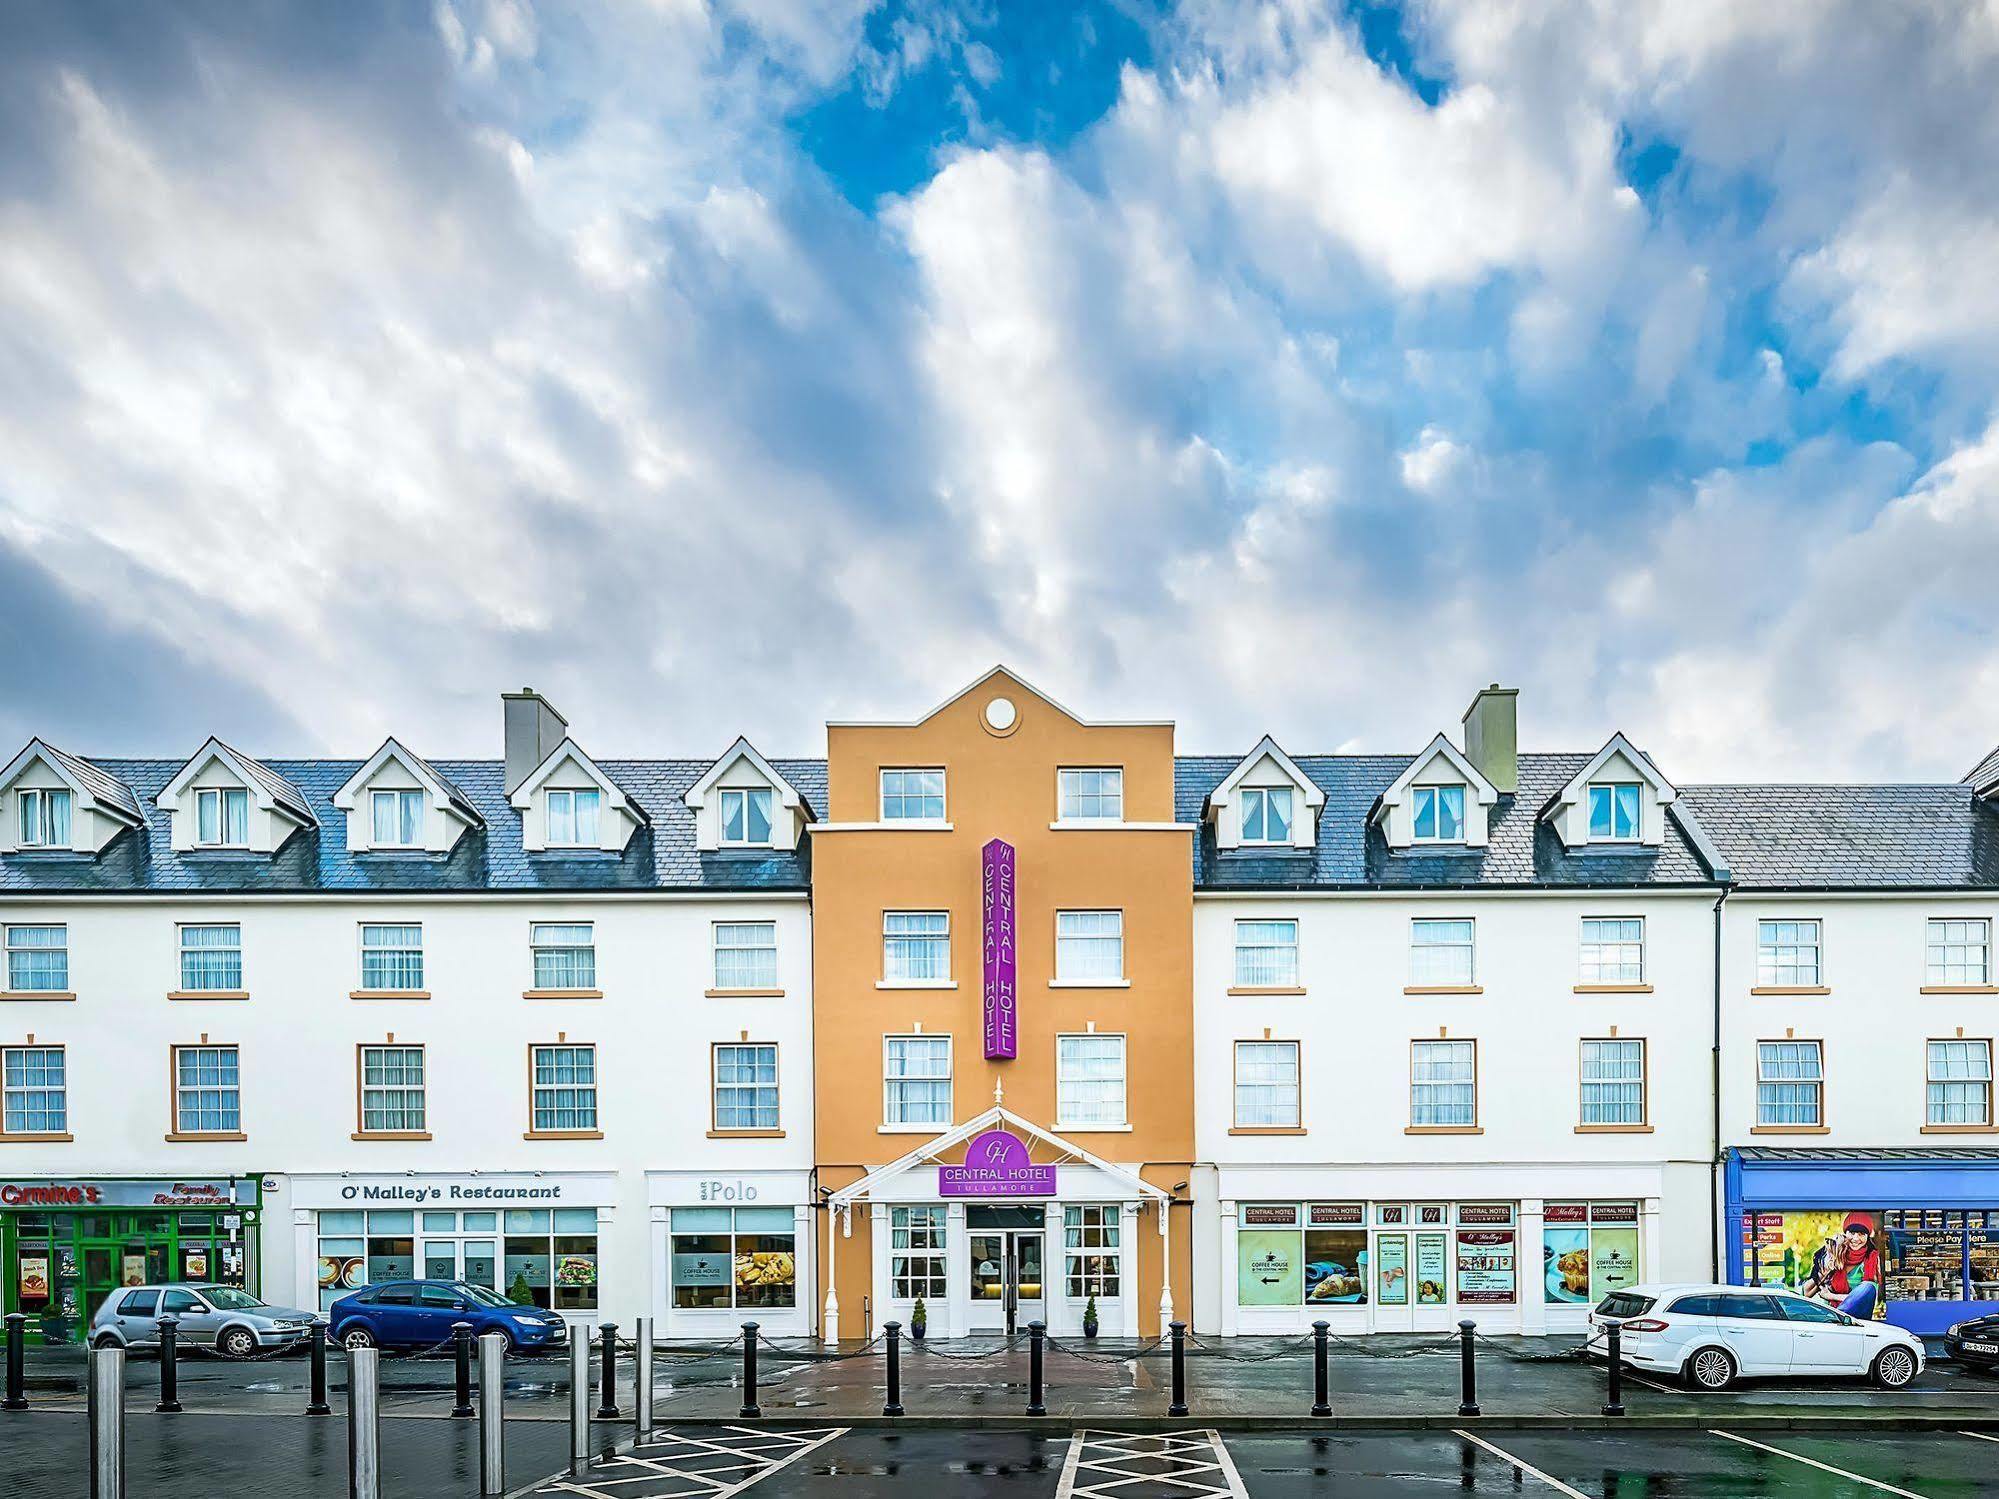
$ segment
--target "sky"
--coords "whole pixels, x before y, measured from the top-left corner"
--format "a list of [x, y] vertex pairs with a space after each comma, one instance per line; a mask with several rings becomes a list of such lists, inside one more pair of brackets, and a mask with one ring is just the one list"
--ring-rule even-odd
[[1957, 779], [1999, 739], [1999, 1], [1453, 0], [663, 0], [0, 4], [0, 754], [35, 733], [77, 753], [185, 755], [213, 732], [254, 753], [365, 755], [388, 733], [437, 758], [498, 754], [501, 690], [543, 690], [593, 755], [713, 755], [744, 733], [768, 754], [819, 753], [826, 719], [915, 717], [1000, 660], [1087, 717], [1173, 717], [1183, 752], [1244, 751], [1267, 731], [1294, 753], [1415, 750], [1493, 680], [1519, 688], [1523, 748], [1589, 750], [1621, 729], [1677, 780]]

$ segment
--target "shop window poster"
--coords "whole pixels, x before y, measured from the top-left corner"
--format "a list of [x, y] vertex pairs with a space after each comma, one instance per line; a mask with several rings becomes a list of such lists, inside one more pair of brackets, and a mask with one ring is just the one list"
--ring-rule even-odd
[[1881, 1214], [1863, 1210], [1810, 1210], [1755, 1214], [1746, 1234], [1745, 1270], [1757, 1270], [1744, 1279], [1769, 1285], [1781, 1284], [1823, 1304], [1862, 1319], [1883, 1317], [1883, 1267]]
[[1304, 1284], [1299, 1254], [1300, 1236], [1297, 1231], [1245, 1230], [1238, 1233], [1238, 1304], [1245, 1306], [1297, 1306], [1303, 1301]]
[[1589, 1304], [1592, 1300], [1590, 1281], [1591, 1274], [1590, 1231], [1587, 1225], [1558, 1226], [1551, 1224], [1544, 1228], [1545, 1300], [1548, 1304]]
[[1513, 1304], [1516, 1299], [1516, 1237], [1513, 1229], [1501, 1230], [1460, 1230], [1457, 1235], [1457, 1268], [1458, 1300], [1461, 1305], [1484, 1304]]
[[1408, 1242], [1406, 1234], [1380, 1235], [1376, 1244], [1378, 1288], [1378, 1301], [1384, 1305], [1407, 1305], [1409, 1300], [1408, 1255]]
[[1367, 1235], [1365, 1229], [1345, 1230], [1309, 1229], [1304, 1236], [1306, 1301], [1313, 1304], [1361, 1305], [1368, 1301], [1368, 1264]]
[[1417, 1304], [1423, 1306], [1444, 1306], [1448, 1300], [1447, 1277], [1447, 1241], [1443, 1234], [1418, 1234], [1416, 1240], [1416, 1278]]

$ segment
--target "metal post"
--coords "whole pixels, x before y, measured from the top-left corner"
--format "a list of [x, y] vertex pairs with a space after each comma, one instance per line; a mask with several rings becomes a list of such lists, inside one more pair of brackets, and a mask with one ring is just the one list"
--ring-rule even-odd
[[379, 1380], [380, 1349], [372, 1347], [351, 1347], [347, 1349], [348, 1375], [350, 1499], [381, 1499]]
[[1614, 1322], [1609, 1324], [1607, 1334], [1608, 1377], [1606, 1402], [1601, 1410], [1605, 1417], [1620, 1417], [1626, 1414], [1621, 1398], [1621, 1331], [1619, 1325]]
[[1329, 1401], [1328, 1348], [1329, 1323], [1322, 1320], [1313, 1322], [1314, 1342], [1314, 1400], [1310, 1414], [1314, 1417], [1329, 1417], [1332, 1413]]
[[886, 1399], [883, 1411], [884, 1417], [900, 1417], [904, 1415], [904, 1408], [901, 1402], [899, 1348], [901, 1325], [899, 1321], [891, 1320], [884, 1323], [886, 1370]]
[[743, 1401], [739, 1414], [743, 1418], [759, 1418], [761, 1414], [758, 1397], [757, 1342], [759, 1324], [753, 1321], [742, 1323], [743, 1349]]
[[654, 1426], [652, 1318], [642, 1317], [635, 1321], [635, 1428], [638, 1439], [643, 1442], [651, 1437]]
[[1459, 1323], [1461, 1342], [1461, 1401], [1458, 1411], [1459, 1416], [1478, 1416], [1481, 1412], [1477, 1401], [1473, 1338], [1476, 1323], [1471, 1320], [1464, 1320]]
[[160, 1396], [155, 1410], [159, 1413], [181, 1413], [183, 1408], [177, 1397], [177, 1318], [168, 1316], [158, 1319], [160, 1370]]
[[29, 1408], [25, 1396], [25, 1332], [27, 1319], [24, 1313], [15, 1312], [5, 1316], [7, 1332], [6, 1373], [6, 1386], [4, 1399], [0, 1399], [0, 1408], [16, 1410]]
[[461, 1321], [453, 1323], [452, 1330], [454, 1349], [455, 1379], [454, 1391], [455, 1401], [451, 1416], [455, 1418], [472, 1418], [475, 1413], [471, 1397], [473, 1338], [472, 1323]]
[[504, 1426], [503, 1391], [506, 1336], [495, 1331], [480, 1337], [479, 1345], [480, 1492], [482, 1496], [504, 1495]]
[[1042, 1416], [1046, 1414], [1044, 1399], [1044, 1360], [1045, 1324], [1037, 1319], [1028, 1323], [1030, 1363], [1030, 1380], [1029, 1399], [1025, 1414], [1031, 1416]]
[[616, 1323], [606, 1322], [600, 1326], [602, 1370], [601, 1375], [601, 1400], [595, 1414], [597, 1419], [616, 1419], [620, 1413], [615, 1398]]
[[310, 1396], [306, 1414], [316, 1416], [331, 1414], [327, 1396], [327, 1325], [323, 1319], [314, 1318], [309, 1329]]
[[1171, 1343], [1171, 1401], [1167, 1414], [1171, 1417], [1184, 1417], [1188, 1415], [1185, 1391], [1185, 1339], [1187, 1326], [1184, 1322], [1174, 1321], [1169, 1324]]
[[590, 1379], [590, 1344], [587, 1335], [579, 1328], [572, 1331], [570, 1340], [571, 1366], [570, 1370], [571, 1460], [572, 1472], [580, 1474], [587, 1465], [591, 1452], [589, 1391]]
[[124, 1413], [124, 1383], [126, 1352], [121, 1346], [91, 1349], [87, 1356], [87, 1400], [91, 1499], [125, 1499], [124, 1456], [125, 1436]]

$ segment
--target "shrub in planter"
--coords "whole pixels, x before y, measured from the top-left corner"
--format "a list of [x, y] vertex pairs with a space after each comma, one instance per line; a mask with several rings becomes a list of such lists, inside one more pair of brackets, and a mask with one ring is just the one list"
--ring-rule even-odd
[[530, 1285], [524, 1271], [518, 1271], [510, 1284], [507, 1293], [509, 1301], [518, 1306], [530, 1306], [534, 1304]]
[[912, 1310], [909, 1327], [910, 1335], [914, 1341], [923, 1341], [927, 1328], [927, 1310], [923, 1300], [919, 1297], [915, 1302]]
[[1087, 1300], [1083, 1315], [1083, 1331], [1086, 1339], [1094, 1339], [1099, 1333], [1099, 1314], [1095, 1299], [1093, 1295]]

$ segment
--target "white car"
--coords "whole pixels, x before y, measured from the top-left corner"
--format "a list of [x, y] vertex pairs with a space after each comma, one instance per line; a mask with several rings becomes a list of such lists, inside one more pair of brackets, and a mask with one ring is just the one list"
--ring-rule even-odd
[[1681, 1377], [1698, 1390], [1724, 1390], [1740, 1377], [1867, 1376], [1886, 1389], [1906, 1387], [1923, 1369], [1924, 1349], [1920, 1340], [1900, 1327], [1856, 1318], [1782, 1288], [1696, 1284], [1636, 1285], [1608, 1294], [1589, 1317], [1592, 1339], [1614, 1324], [1619, 1328], [1621, 1363], [1652, 1374]]

